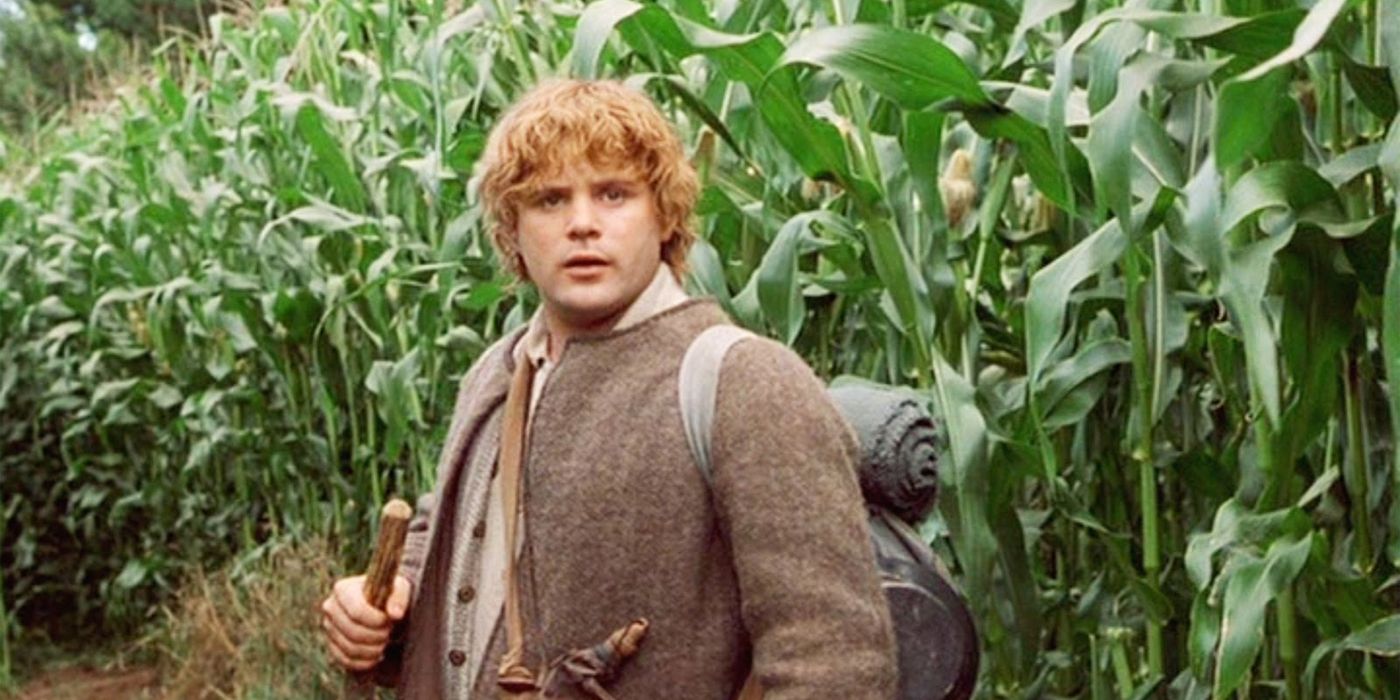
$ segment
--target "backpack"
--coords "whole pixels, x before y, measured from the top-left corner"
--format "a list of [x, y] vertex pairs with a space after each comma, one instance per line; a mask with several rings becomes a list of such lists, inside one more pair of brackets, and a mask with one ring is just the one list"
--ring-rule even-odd
[[[974, 690], [980, 655], [975, 625], [965, 600], [953, 586], [937, 556], [899, 512], [909, 517], [910, 513], [877, 496], [864, 472], [861, 477], [881, 585], [888, 605], [898, 646], [899, 700], [946, 700], [970, 698]], [[754, 335], [738, 326], [718, 325], [706, 329], [692, 343], [683, 358], [679, 378], [679, 392], [684, 429], [695, 463], [708, 487], [713, 488], [710, 442], [720, 370], [725, 354], [737, 342]], [[843, 413], [854, 402], [835, 402], [849, 423], [858, 424], [864, 418]], [[930, 488], [921, 507], [924, 515], [932, 505], [933, 494]], [[752, 683], [745, 686], [744, 693], [751, 693]]]

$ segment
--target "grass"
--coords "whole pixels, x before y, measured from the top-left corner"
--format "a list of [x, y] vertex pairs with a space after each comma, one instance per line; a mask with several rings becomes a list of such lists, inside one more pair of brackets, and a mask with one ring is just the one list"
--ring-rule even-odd
[[330, 662], [320, 636], [319, 604], [331, 587], [331, 574], [339, 568], [334, 549], [323, 539], [290, 545], [270, 546], [220, 571], [192, 577], [164, 614], [159, 630], [148, 642], [159, 652], [163, 697], [197, 700], [228, 698], [267, 699], [321, 697], [337, 697], [343, 678]]
[[99, 686], [120, 700], [147, 698], [154, 700], [288, 700], [339, 696], [343, 675], [331, 664], [319, 634], [319, 606], [339, 565], [335, 551], [323, 538], [297, 543], [269, 543], [216, 571], [192, 574], [163, 609], [147, 635], [136, 641], [114, 637], [96, 644], [91, 638], [64, 641], [23, 639], [18, 646], [26, 652], [20, 664], [30, 672], [11, 687], [48, 688], [47, 700], [79, 699]]

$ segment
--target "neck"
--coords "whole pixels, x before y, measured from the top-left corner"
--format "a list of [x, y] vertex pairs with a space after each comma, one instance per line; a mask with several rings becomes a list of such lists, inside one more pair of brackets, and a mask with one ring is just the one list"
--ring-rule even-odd
[[[648, 284], [618, 308], [597, 316], [581, 314], [578, 309], [552, 305], [546, 298], [542, 311], [542, 318], [546, 337], [547, 355], [550, 361], [558, 362], [568, 342], [575, 338], [599, 335], [613, 330], [623, 323], [630, 325], [655, 312], [661, 307], [675, 302], [674, 295], [657, 286], [662, 273], [669, 275], [671, 281], [680, 282], [669, 266], [660, 266], [652, 275]], [[641, 308], [637, 306], [644, 298], [648, 299]], [[683, 291], [678, 294], [682, 300], [685, 296]]]
[[615, 312], [596, 319], [571, 319], [567, 321], [551, 309], [545, 308], [544, 318], [548, 339], [548, 354], [551, 362], [558, 362], [566, 344], [574, 338], [598, 335], [612, 330], [627, 310], [627, 305]]

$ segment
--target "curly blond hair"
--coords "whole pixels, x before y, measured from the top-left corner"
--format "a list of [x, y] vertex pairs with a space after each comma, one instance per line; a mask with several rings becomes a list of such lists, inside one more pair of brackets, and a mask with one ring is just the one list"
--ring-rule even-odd
[[540, 84], [514, 103], [493, 128], [480, 163], [479, 191], [488, 215], [492, 242], [499, 257], [521, 280], [529, 280], [517, 241], [517, 206], [549, 178], [559, 173], [570, 163], [585, 159], [596, 166], [633, 168], [650, 187], [661, 226], [673, 234], [662, 246], [661, 257], [679, 280], [685, 271], [687, 254], [696, 237], [692, 217], [699, 190], [697, 175], [686, 158], [680, 141], [671, 125], [648, 97], [613, 80], [554, 80]]

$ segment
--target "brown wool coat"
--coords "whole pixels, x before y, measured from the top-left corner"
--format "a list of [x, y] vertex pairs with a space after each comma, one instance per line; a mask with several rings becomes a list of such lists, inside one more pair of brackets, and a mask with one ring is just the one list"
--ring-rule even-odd
[[[711, 494], [692, 461], [681, 423], [676, 384], [681, 356], [702, 329], [728, 320], [714, 302], [694, 299], [621, 331], [570, 342], [546, 384], [535, 412], [526, 457], [526, 540], [521, 564], [528, 647], [535, 664], [577, 647], [595, 644], [634, 617], [647, 616], [652, 626], [639, 652], [608, 686], [618, 698], [732, 698], [753, 663], [771, 700], [806, 698], [891, 698], [896, 680], [893, 636], [876, 569], [854, 470], [855, 440], [810, 369], [791, 350], [766, 339], [743, 341], [730, 352], [721, 371], [712, 449], [716, 483]], [[449, 653], [465, 644], [445, 631], [445, 606], [463, 604], [446, 590], [454, 566], [475, 575], [480, 543], [454, 515], [464, 498], [470, 512], [484, 512], [484, 494], [499, 438], [499, 417], [513, 366], [510, 349], [520, 336], [518, 331], [494, 345], [463, 380], [432, 498], [421, 501], [403, 568], [417, 591], [403, 632], [408, 642], [381, 665], [381, 679], [399, 682], [400, 697], [421, 700], [451, 698]], [[500, 625], [473, 698], [491, 697], [502, 637]]]

